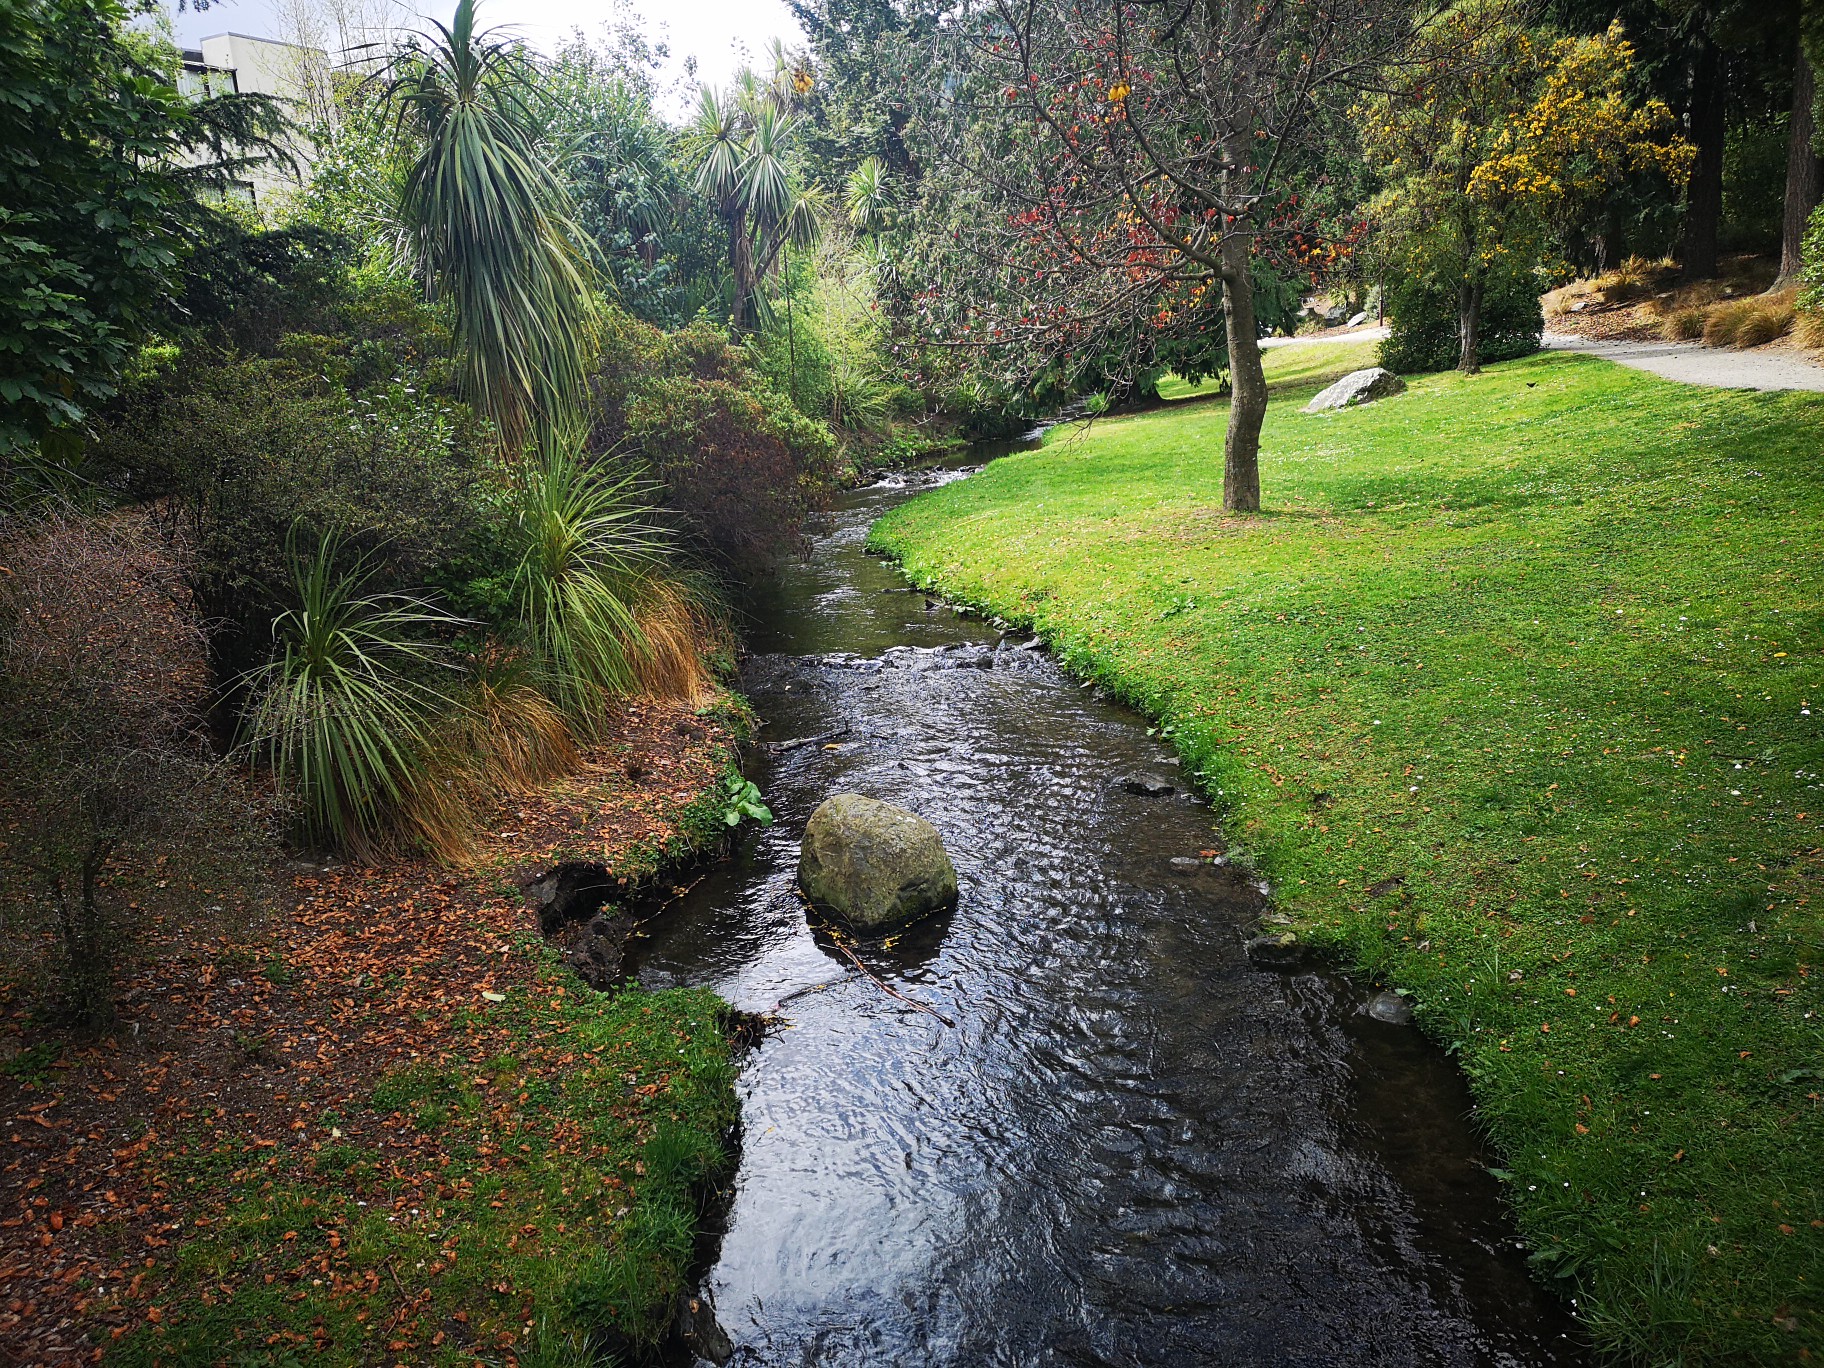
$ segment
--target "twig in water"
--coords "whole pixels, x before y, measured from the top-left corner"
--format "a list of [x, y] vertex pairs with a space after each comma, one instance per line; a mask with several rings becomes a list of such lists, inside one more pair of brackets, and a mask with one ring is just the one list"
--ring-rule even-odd
[[956, 1022], [927, 1004], [898, 992], [870, 970], [849, 947], [835, 940], [836, 947], [841, 950], [862, 973], [876, 984], [886, 994], [934, 1017], [948, 1027], [955, 1028]]

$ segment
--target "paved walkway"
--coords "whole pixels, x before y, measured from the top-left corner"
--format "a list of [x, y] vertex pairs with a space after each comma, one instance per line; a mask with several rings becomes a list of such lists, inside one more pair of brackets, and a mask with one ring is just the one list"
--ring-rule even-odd
[[1770, 353], [1758, 350], [1740, 351], [1706, 347], [1696, 344], [1599, 340], [1547, 331], [1543, 339], [1546, 349], [1604, 357], [1617, 363], [1687, 384], [1768, 391], [1800, 390], [1824, 392], [1824, 368], [1787, 353]]

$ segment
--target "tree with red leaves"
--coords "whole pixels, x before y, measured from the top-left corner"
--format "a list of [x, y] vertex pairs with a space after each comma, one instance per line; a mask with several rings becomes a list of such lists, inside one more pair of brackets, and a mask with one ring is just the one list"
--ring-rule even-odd
[[959, 346], [1016, 347], [1061, 361], [1106, 348], [1107, 339], [1167, 335], [1220, 298], [1233, 397], [1225, 448], [1224, 505], [1237, 513], [1260, 509], [1259, 438], [1267, 397], [1258, 344], [1255, 273], [1263, 253], [1289, 251], [1301, 233], [1309, 251], [1315, 226], [1300, 220], [1296, 178], [1337, 113], [1396, 65], [1436, 12], [1387, 0], [976, 0], [950, 25], [952, 73], [931, 105], [934, 139], [976, 189], [975, 211], [952, 229], [959, 250], [986, 268], [964, 285], [938, 284], [920, 302], [933, 337]]

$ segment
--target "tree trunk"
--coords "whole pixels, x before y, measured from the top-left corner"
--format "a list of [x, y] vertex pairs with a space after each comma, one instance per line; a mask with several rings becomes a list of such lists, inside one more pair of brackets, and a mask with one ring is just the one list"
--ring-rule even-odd
[[1797, 283], [1802, 264], [1801, 249], [1806, 226], [1824, 191], [1824, 158], [1820, 158], [1814, 147], [1816, 128], [1814, 109], [1816, 90], [1815, 74], [1801, 43], [1797, 47], [1782, 230], [1780, 270], [1772, 289], [1781, 290]]
[[1223, 298], [1232, 393], [1225, 447], [1223, 500], [1226, 510], [1255, 513], [1260, 510], [1259, 439], [1267, 402], [1267, 391], [1260, 351], [1249, 258], [1249, 238], [1237, 231], [1239, 220], [1222, 244]]
[[1459, 287], [1459, 322], [1460, 356], [1458, 370], [1465, 374], [1478, 374], [1480, 370], [1480, 319], [1485, 289], [1484, 282], [1479, 279], [1472, 281], [1466, 277]]
[[733, 278], [734, 298], [731, 313], [731, 325], [734, 332], [739, 333], [747, 331], [750, 308], [755, 287], [752, 245], [746, 230], [745, 214], [736, 206], [725, 210], [724, 215], [728, 234], [731, 272]]
[[1717, 275], [1717, 241], [1721, 215], [1722, 175], [1726, 129], [1726, 90], [1721, 53], [1707, 35], [1700, 35], [1694, 72], [1688, 134], [1697, 149], [1687, 186], [1685, 218], [1681, 244], [1683, 274], [1686, 279], [1711, 279]]

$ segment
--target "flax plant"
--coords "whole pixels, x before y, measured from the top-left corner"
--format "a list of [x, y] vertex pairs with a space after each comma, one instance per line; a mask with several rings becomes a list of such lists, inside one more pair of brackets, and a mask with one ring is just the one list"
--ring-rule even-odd
[[365, 592], [374, 572], [365, 557], [341, 570], [342, 537], [326, 532], [309, 555], [289, 546], [298, 605], [274, 620], [275, 656], [248, 678], [255, 701], [247, 723], [252, 742], [298, 807], [304, 836], [358, 850], [371, 848], [409, 789], [431, 727], [450, 706], [446, 693], [426, 678], [448, 667], [437, 637], [465, 624], [424, 599], [410, 594]]
[[637, 475], [588, 462], [567, 447], [547, 452], [521, 475], [513, 524], [521, 547], [511, 589], [525, 639], [553, 698], [580, 730], [588, 731], [599, 721], [607, 696], [626, 691], [638, 681], [635, 666], [644, 638], [638, 607], [662, 565], [668, 541]]

